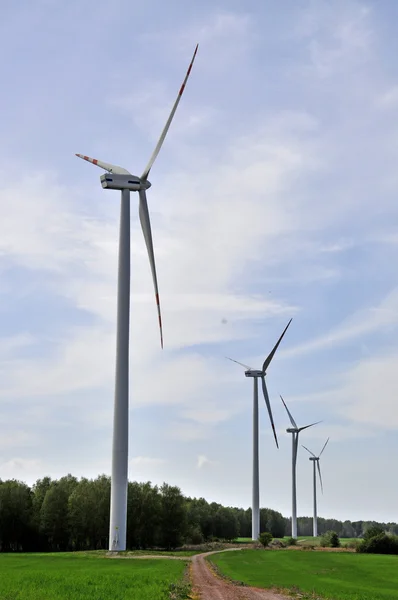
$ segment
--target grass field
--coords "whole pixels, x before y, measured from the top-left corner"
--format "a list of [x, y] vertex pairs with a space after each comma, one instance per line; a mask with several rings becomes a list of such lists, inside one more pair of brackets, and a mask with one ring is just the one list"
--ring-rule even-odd
[[[319, 536], [318, 537], [306, 536], [298, 536], [297, 541], [298, 545], [319, 545], [321, 540]], [[241, 543], [243, 544], [248, 543], [252, 543], [252, 538], [239, 537], [234, 540], [235, 543]], [[358, 541], [357, 538], [340, 538], [341, 545], [343, 546], [348, 543], [352, 543], [353, 542]], [[286, 536], [283, 538], [275, 538], [280, 539], [286, 542], [291, 536]]]
[[227, 552], [212, 556], [211, 560], [226, 577], [257, 587], [289, 589], [293, 591], [310, 594], [314, 592], [320, 597], [336, 600], [398, 600], [398, 556], [371, 555], [343, 552], [339, 553], [321, 552], [299, 552], [291, 550], [270, 551], [243, 550], [239, 552]]
[[182, 581], [186, 563], [179, 560], [160, 560], [108, 559], [99, 554], [64, 554], [0, 554], [0, 600], [157, 600], [169, 599], [171, 586], [175, 585], [183, 587]]

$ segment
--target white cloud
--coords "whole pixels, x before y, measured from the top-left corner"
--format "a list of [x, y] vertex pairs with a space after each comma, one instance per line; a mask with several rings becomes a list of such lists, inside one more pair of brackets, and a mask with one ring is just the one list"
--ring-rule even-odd
[[204, 455], [198, 455], [197, 460], [197, 468], [199, 469], [203, 469], [203, 467], [210, 466], [215, 464], [215, 462], [209, 459]]
[[[201, 7], [194, 13], [176, 13], [159, 3], [161, 29], [144, 8], [133, 16], [150, 25], [141, 28], [142, 34], [112, 42], [118, 27], [107, 29], [109, 45], [98, 34], [88, 40], [86, 17], [80, 23], [83, 41], [73, 38], [73, 51], [64, 40], [57, 40], [73, 75], [57, 87], [51, 54], [46, 47], [28, 97], [18, 88], [14, 107], [11, 87], [0, 99], [10, 128], [2, 158], [0, 239], [1, 305], [1, 419], [16, 431], [14, 441], [8, 434], [1, 444], [4, 477], [16, 475], [27, 446], [32, 463], [22, 478], [77, 469], [79, 475], [109, 470], [114, 369], [118, 217], [118, 194], [103, 193], [98, 182], [100, 171], [73, 158], [74, 147], [130, 167], [144, 164], [162, 127], [197, 39], [201, 44], [191, 79], [154, 173], [149, 199], [164, 321], [165, 350], [161, 353], [150, 270], [137, 217], [137, 197], [132, 195], [131, 418], [131, 476], [186, 484], [225, 502], [250, 501], [250, 483], [241, 491], [250, 461], [250, 446], [235, 442], [250, 431], [249, 390], [244, 386], [243, 375], [222, 358], [226, 353], [244, 361], [261, 356], [268, 330], [278, 332], [291, 316], [316, 323], [319, 333], [292, 328], [278, 355], [290, 358], [277, 364], [270, 375], [270, 390], [286, 385], [294, 388], [288, 399], [311, 411], [318, 402], [325, 424], [308, 432], [308, 443], [322, 444], [327, 435], [347, 446], [373, 434], [377, 447], [384, 449], [389, 430], [397, 426], [394, 413], [397, 295], [394, 285], [396, 201], [396, 134], [388, 112], [379, 106], [394, 107], [396, 78], [385, 74], [380, 35], [372, 10], [356, 2], [308, 2], [306, 14], [275, 9], [275, 19], [260, 6], [249, 14]], [[338, 457], [337, 444], [327, 453], [335, 472], [351, 477], [345, 458]], [[32, 72], [29, 55], [13, 53], [22, 82]], [[367, 486], [368, 472], [343, 501], [356, 509], [362, 481]], [[284, 467], [274, 455], [266, 465], [267, 478], [278, 476]], [[269, 491], [270, 502], [283, 504], [290, 491], [278, 487]], [[59, 88], [63, 94], [62, 103], [43, 106], [42, 99]], [[132, 15], [130, 3], [122, 1], [125, 12], [111, 16], [121, 26]], [[223, 467], [217, 475], [206, 460], [217, 454]], [[90, 54], [103, 69], [91, 69], [85, 50], [89, 44]], [[38, 24], [41, 40], [46, 43], [49, 30]], [[333, 349], [327, 366], [320, 350]], [[301, 14], [294, 36], [292, 19]], [[103, 72], [110, 74], [109, 85], [103, 86]], [[270, 430], [266, 428], [267, 444], [273, 444]], [[333, 513], [338, 496], [327, 507]], [[148, 430], [158, 433], [148, 440]]]
[[329, 333], [320, 337], [290, 349], [282, 350], [280, 354], [286, 357], [298, 356], [303, 354], [310, 353], [329, 347], [338, 346], [362, 336], [377, 332], [378, 333], [389, 331], [398, 325], [398, 288], [395, 288], [376, 306], [360, 310], [355, 314], [347, 319], [337, 327]]
[[374, 36], [371, 23], [371, 17], [372, 13], [369, 6], [355, 1], [338, 2], [336, 6], [324, 0], [310, 2], [310, 7], [303, 15], [296, 27], [296, 33], [308, 40], [308, 48], [312, 72], [316, 73], [320, 78], [325, 78], [348, 71], [359, 64], [365, 64], [370, 54]]

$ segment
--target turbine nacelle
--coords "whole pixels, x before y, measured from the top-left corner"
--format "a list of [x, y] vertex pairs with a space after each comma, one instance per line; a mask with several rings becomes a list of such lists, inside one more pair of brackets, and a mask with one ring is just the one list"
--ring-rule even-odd
[[[265, 402], [268, 412], [272, 429], [273, 431], [276, 446], [279, 447], [275, 428], [272, 413], [270, 402], [265, 380], [266, 372], [292, 320], [291, 318], [268, 356], [267, 357], [264, 362], [261, 370], [257, 369], [253, 369], [247, 365], [228, 357], [225, 357], [245, 368], [245, 376], [250, 378], [261, 379], [261, 384]], [[256, 385], [257, 387], [257, 380]]]
[[262, 371], [260, 370], [248, 369], [250, 370], [245, 371], [245, 376], [248, 377], [263, 377], [264, 375]]
[[120, 174], [109, 172], [100, 177], [102, 187], [105, 189], [120, 190], [124, 190], [135, 191], [146, 190], [151, 187], [151, 183], [147, 180], [143, 180], [136, 176], [124, 174]]

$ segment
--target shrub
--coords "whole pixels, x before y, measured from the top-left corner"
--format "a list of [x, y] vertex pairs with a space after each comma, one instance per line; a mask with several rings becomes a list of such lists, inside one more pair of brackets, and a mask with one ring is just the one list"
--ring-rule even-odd
[[331, 547], [335, 548], [340, 547], [340, 541], [337, 533], [333, 531], [328, 531], [322, 535], [320, 541], [320, 546], [325, 547]]
[[292, 537], [289, 537], [287, 540], [287, 545], [290, 546], [296, 546], [297, 544], [297, 539]]
[[203, 535], [199, 526], [192, 526], [189, 531], [186, 539], [186, 543], [196, 545], [202, 544], [204, 541]]
[[343, 544], [342, 543], [342, 547], [349, 549], [353, 549], [357, 550], [358, 547], [360, 543], [360, 540], [352, 540]]
[[268, 532], [261, 532], [257, 540], [265, 547], [269, 545], [273, 538], [272, 534]]
[[357, 548], [357, 552], [362, 553], [389, 554], [394, 554], [398, 555], [398, 536], [382, 533], [367, 539], [363, 539]]

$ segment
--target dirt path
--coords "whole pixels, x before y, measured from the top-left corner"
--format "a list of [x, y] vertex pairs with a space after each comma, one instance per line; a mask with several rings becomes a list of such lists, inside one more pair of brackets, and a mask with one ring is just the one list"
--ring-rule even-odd
[[[195, 555], [192, 558], [192, 582], [195, 598], [202, 600], [291, 600], [286, 596], [262, 589], [235, 585], [214, 574], [209, 567], [205, 557], [219, 552], [218, 551]], [[232, 548], [230, 551], [237, 550]]]

